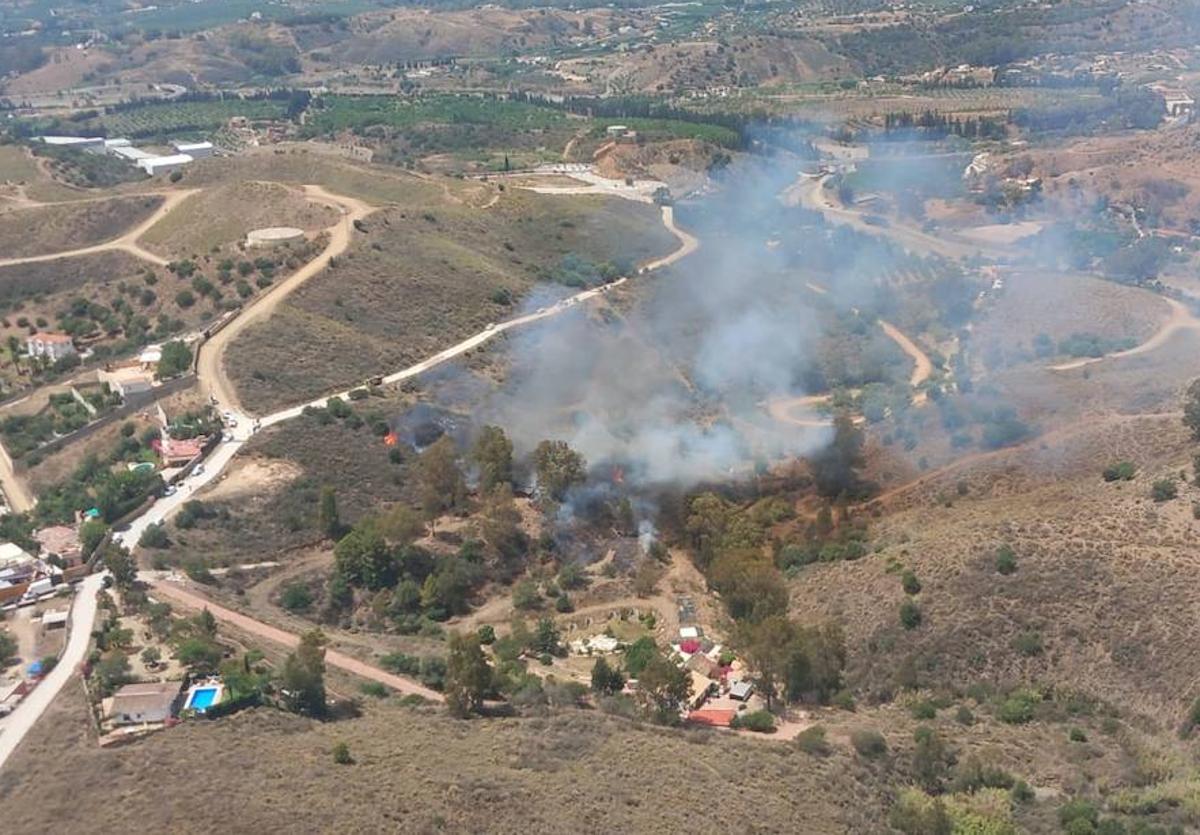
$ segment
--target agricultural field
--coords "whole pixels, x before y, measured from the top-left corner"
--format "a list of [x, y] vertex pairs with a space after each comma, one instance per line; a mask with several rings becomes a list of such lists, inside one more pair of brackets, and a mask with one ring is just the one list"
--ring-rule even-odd
[[[563, 200], [508, 189], [494, 207], [483, 211], [441, 200], [382, 211], [366, 220], [367, 231], [345, 257], [297, 291], [266, 322], [253, 325], [233, 342], [226, 360], [243, 402], [251, 411], [267, 411], [333, 391], [374, 374], [388, 373], [425, 358], [496, 321], [515, 315], [521, 298], [572, 253], [595, 264], [614, 259], [629, 265], [673, 250], [676, 241], [662, 226], [655, 207], [599, 197]], [[295, 333], [306, 334], [305, 351], [296, 351]]]
[[[117, 238], [151, 216], [162, 203], [160, 196], [114, 197], [110, 199], [40, 207], [23, 208], [0, 213], [0, 250], [7, 259], [54, 253], [86, 247]], [[37, 229], [39, 234], [31, 235], [30, 229]]]
[[105, 129], [108, 135], [142, 140], [176, 138], [183, 136], [203, 137], [224, 127], [232, 117], [241, 116], [253, 121], [284, 119], [289, 105], [286, 100], [263, 99], [242, 99], [233, 97], [225, 100], [210, 101], [147, 103], [107, 114], [97, 119], [94, 124]]

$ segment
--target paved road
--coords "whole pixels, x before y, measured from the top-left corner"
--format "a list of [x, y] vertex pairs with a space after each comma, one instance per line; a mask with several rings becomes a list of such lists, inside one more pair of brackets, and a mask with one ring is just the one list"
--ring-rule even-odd
[[[214, 603], [179, 584], [147, 573], [144, 578], [148, 580], [154, 594], [186, 608], [198, 611], [207, 608], [217, 621], [229, 624], [245, 632], [290, 649], [299, 645], [299, 637], [293, 633], [282, 630], [235, 611]], [[442, 694], [407, 679], [383, 670], [334, 650], [328, 649], [325, 656], [326, 664], [363, 678], [381, 683], [401, 693], [418, 695], [430, 700], [439, 702], [444, 700]]]
[[57, 665], [22, 701], [13, 713], [0, 722], [0, 769], [9, 757], [64, 686], [70, 680], [86, 657], [97, 610], [97, 593], [103, 586], [104, 574], [94, 574], [85, 578], [76, 589], [71, 611], [70, 633], [66, 645]]

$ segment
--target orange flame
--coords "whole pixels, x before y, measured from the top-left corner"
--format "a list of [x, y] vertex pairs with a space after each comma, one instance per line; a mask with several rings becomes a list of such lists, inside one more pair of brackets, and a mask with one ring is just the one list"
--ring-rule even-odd
[[389, 431], [383, 440], [384, 444], [389, 447], [394, 446], [398, 443], [398, 437], [394, 431]]

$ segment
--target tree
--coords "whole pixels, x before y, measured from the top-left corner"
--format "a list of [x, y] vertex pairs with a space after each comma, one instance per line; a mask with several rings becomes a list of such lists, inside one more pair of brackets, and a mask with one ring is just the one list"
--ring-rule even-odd
[[458, 465], [453, 440], [444, 435], [422, 452], [418, 462], [418, 474], [422, 507], [428, 518], [435, 518], [442, 513], [460, 508], [465, 502], [467, 490], [464, 477]]
[[479, 468], [480, 474], [479, 484], [481, 492], [488, 493], [501, 485], [512, 484], [512, 463], [513, 446], [511, 441], [500, 427], [489, 424], [481, 430], [472, 449], [471, 457]]
[[598, 694], [611, 695], [619, 692], [623, 689], [625, 682], [624, 676], [601, 656], [594, 663], [591, 674], [591, 689]]
[[148, 667], [153, 668], [161, 661], [161, 652], [159, 648], [151, 646], [144, 649], [140, 656], [143, 663]]
[[90, 519], [80, 524], [79, 535], [83, 553], [85, 557], [90, 556], [95, 550], [108, 532], [109, 528], [104, 522], [96, 519]]
[[769, 556], [758, 550], [731, 550], [720, 553], [709, 568], [708, 577], [710, 582], [721, 594], [731, 616], [736, 620], [756, 621], [786, 611], [788, 599], [787, 589], [783, 577]]
[[396, 565], [393, 553], [374, 525], [368, 521], [355, 527], [338, 542], [334, 549], [334, 556], [338, 572], [352, 585], [374, 590], [393, 587], [396, 581]]
[[18, 646], [17, 642], [7, 630], [0, 630], [0, 670], [3, 670], [12, 664], [16, 655], [18, 650]]
[[337, 506], [336, 494], [332, 486], [325, 486], [321, 489], [318, 508], [318, 528], [325, 537], [334, 541], [338, 540], [342, 532], [342, 527]]
[[452, 715], [463, 718], [482, 707], [485, 694], [491, 688], [492, 672], [482, 648], [478, 634], [466, 633], [454, 633], [449, 637], [448, 647], [447, 666], [444, 687], [447, 705]]
[[354, 764], [354, 761], [347, 743], [343, 741], [339, 741], [334, 746], [332, 750], [332, 757], [335, 764], [346, 765]]
[[128, 551], [119, 545], [110, 542], [105, 549], [103, 560], [106, 568], [111, 572], [115, 585], [120, 589], [124, 590], [131, 589], [136, 581], [137, 575], [137, 567]]
[[10, 335], [7, 340], [7, 345], [11, 361], [14, 367], [19, 373], [20, 369], [21, 347], [20, 341], [16, 335]]
[[161, 357], [156, 370], [156, 377], [161, 380], [177, 376], [186, 372], [191, 368], [193, 356], [191, 347], [180, 340], [175, 340], [164, 343], [161, 350]]
[[922, 614], [916, 603], [911, 600], [906, 600], [900, 605], [899, 615], [900, 621], [904, 628], [910, 630], [914, 629], [920, 625], [922, 621]]
[[539, 619], [532, 640], [532, 649], [540, 654], [558, 655], [564, 651], [560, 642], [560, 634], [551, 618], [544, 617]]
[[326, 697], [324, 679], [325, 666], [324, 662], [326, 639], [321, 630], [311, 630], [302, 635], [297, 649], [285, 659], [280, 679], [289, 706], [293, 711], [319, 717], [326, 713]]
[[834, 437], [831, 444], [812, 458], [811, 465], [815, 484], [820, 495], [830, 498], [846, 495], [854, 496], [862, 492], [863, 486], [857, 473], [863, 463], [862, 455], [863, 437], [848, 413], [842, 412], [837, 415], [834, 421]]
[[520, 526], [522, 520], [521, 515], [515, 504], [511, 487], [507, 484], [500, 484], [488, 494], [483, 511], [480, 528], [484, 541], [510, 566], [526, 553], [528, 543], [527, 538]]
[[625, 668], [630, 677], [637, 678], [651, 658], [659, 651], [653, 639], [648, 636], [643, 636], [634, 641], [625, 651]]
[[376, 526], [379, 531], [390, 543], [405, 546], [409, 545], [424, 534], [424, 523], [419, 514], [406, 504], [397, 504], [377, 518]]
[[586, 462], [581, 454], [573, 450], [565, 441], [555, 440], [543, 440], [534, 451], [533, 457], [539, 488], [547, 495], [557, 501], [561, 501], [571, 486], [586, 481]]
[[206, 606], [196, 617], [195, 622], [196, 628], [201, 635], [209, 639], [215, 638], [217, 633], [218, 627], [215, 617]]
[[934, 729], [923, 726], [916, 729], [914, 733], [913, 773], [917, 780], [926, 791], [933, 792], [940, 791], [943, 777], [948, 764], [949, 756], [945, 744]]
[[905, 593], [911, 595], [916, 595], [921, 591], [922, 587], [920, 582], [913, 571], [909, 570], [905, 570], [901, 576], [901, 581], [902, 587]]
[[216, 672], [223, 656], [221, 648], [212, 641], [201, 637], [191, 637], [183, 640], [179, 645], [175, 654], [176, 658], [180, 663], [195, 672], [207, 673]]
[[1016, 572], [1017, 568], [1017, 564], [1015, 553], [1011, 547], [1012, 546], [1004, 545], [997, 550], [995, 558], [995, 565], [997, 572], [1003, 575], [1010, 575]]
[[541, 597], [536, 583], [531, 579], [527, 578], [520, 581], [513, 587], [512, 598], [514, 607], [519, 610], [530, 610], [538, 608], [541, 603]]
[[664, 724], [673, 724], [678, 721], [680, 711], [687, 701], [691, 693], [691, 679], [686, 670], [678, 666], [660, 653], [656, 653], [649, 658], [638, 677], [638, 692], [640, 700], [649, 710], [654, 721]]

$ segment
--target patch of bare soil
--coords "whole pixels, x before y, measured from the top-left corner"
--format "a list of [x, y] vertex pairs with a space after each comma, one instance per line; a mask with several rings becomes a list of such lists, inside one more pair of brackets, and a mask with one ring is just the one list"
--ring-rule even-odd
[[206, 501], [234, 501], [241, 498], [275, 493], [303, 474], [303, 468], [293, 462], [283, 459], [256, 458], [238, 459], [225, 475], [203, 495]]

